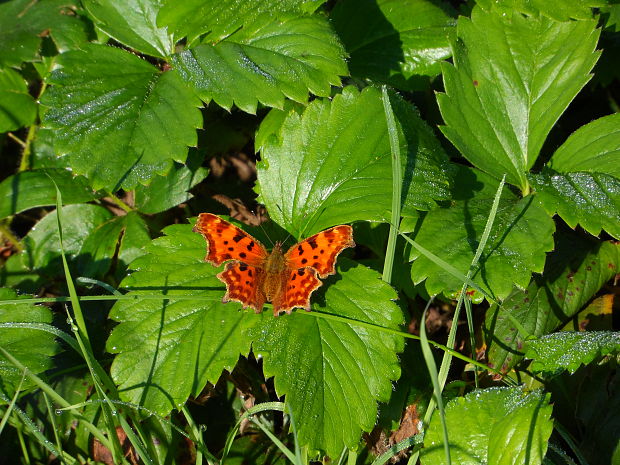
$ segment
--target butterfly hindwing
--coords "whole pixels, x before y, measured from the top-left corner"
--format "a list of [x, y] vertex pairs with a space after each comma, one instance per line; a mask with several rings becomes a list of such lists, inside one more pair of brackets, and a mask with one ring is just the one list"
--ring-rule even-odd
[[252, 266], [261, 266], [268, 255], [263, 245], [249, 234], [239, 228], [215, 215], [208, 213], [201, 213], [199, 216], [193, 231], [201, 233], [207, 242], [207, 253], [205, 260], [215, 265], [219, 265], [228, 260], [238, 260]]
[[316, 270], [321, 278], [335, 273], [335, 264], [337, 257], [344, 248], [356, 246], [353, 240], [352, 230], [351, 226], [345, 225], [339, 225], [316, 234], [300, 242], [289, 249], [285, 255], [289, 269], [296, 269], [310, 267]]
[[264, 273], [262, 269], [254, 267], [238, 261], [232, 261], [227, 263], [223, 271], [217, 275], [218, 279], [225, 283], [227, 290], [222, 301], [225, 303], [232, 300], [242, 303], [244, 309], [249, 307], [260, 313], [265, 303], [265, 297], [259, 284]]
[[294, 270], [289, 270], [281, 293], [273, 302], [274, 315], [278, 315], [282, 310], [290, 314], [293, 308], [302, 308], [308, 311], [310, 310], [310, 297], [313, 291], [322, 285], [322, 282], [318, 279], [316, 270], [309, 268], [301, 268]]

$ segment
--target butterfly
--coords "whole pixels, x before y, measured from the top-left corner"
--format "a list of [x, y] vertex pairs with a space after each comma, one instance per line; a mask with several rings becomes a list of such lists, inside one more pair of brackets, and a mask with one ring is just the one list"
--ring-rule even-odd
[[294, 308], [302, 308], [310, 312], [310, 296], [323, 283], [319, 280], [335, 273], [335, 264], [337, 257], [344, 248], [355, 247], [351, 226], [345, 225], [336, 226], [316, 234], [298, 243], [283, 254], [281, 242], [276, 242], [271, 253], [256, 239], [241, 229], [213, 214], [201, 212], [193, 230], [203, 235], [207, 243], [207, 254], [204, 260], [216, 266], [226, 262], [225, 269], [216, 276], [226, 285], [227, 290], [222, 302], [235, 301], [260, 313], [266, 302], [272, 302], [274, 317], [284, 311], [290, 314]]

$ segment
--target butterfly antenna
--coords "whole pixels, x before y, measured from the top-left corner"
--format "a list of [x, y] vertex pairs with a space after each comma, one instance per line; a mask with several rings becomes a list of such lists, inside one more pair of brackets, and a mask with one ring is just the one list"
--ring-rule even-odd
[[263, 228], [262, 223], [259, 223], [259, 226], [260, 228], [263, 232], [265, 236], [270, 243], [272, 248], [276, 245], [274, 244], [266, 230]]

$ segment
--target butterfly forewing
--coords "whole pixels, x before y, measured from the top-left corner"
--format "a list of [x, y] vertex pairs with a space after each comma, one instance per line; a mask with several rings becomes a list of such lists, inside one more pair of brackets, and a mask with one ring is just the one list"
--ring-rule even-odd
[[285, 258], [290, 269], [296, 269], [310, 267], [316, 270], [321, 278], [335, 273], [335, 264], [337, 257], [344, 248], [356, 246], [353, 240], [352, 230], [351, 226], [345, 225], [339, 225], [316, 234], [300, 242], [289, 249], [285, 255]]
[[215, 215], [208, 213], [201, 213], [199, 216], [193, 231], [201, 233], [207, 242], [207, 253], [205, 260], [215, 265], [219, 265], [228, 260], [238, 260], [248, 265], [261, 267], [268, 255], [263, 245], [250, 235], [239, 228]]

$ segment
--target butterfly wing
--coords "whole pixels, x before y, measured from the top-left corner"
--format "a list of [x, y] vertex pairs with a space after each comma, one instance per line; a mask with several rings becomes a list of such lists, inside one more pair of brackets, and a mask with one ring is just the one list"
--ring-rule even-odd
[[228, 260], [238, 260], [249, 265], [256, 267], [262, 267], [268, 254], [263, 245], [249, 234], [237, 227], [213, 214], [207, 213], [201, 213], [199, 216], [193, 231], [202, 234], [207, 243], [207, 254], [204, 260], [215, 265], [219, 265]]
[[264, 277], [264, 270], [236, 261], [231, 261], [226, 264], [224, 271], [220, 272], [216, 277], [226, 284], [227, 291], [222, 300], [225, 303], [231, 300], [239, 302], [246, 308], [248, 307], [252, 308], [257, 312], [261, 311], [265, 303], [266, 298], [262, 290], [261, 281]]
[[284, 277], [285, 283], [283, 290], [273, 301], [274, 316], [277, 316], [281, 311], [285, 311], [290, 314], [293, 308], [303, 308], [310, 312], [310, 296], [316, 289], [322, 285], [322, 282], [318, 279], [316, 270], [309, 268], [301, 268], [296, 270], [287, 270]]
[[346, 248], [355, 246], [351, 226], [345, 225], [339, 225], [316, 234], [300, 242], [288, 250], [285, 256], [289, 269], [294, 270], [301, 268], [310, 267], [316, 270], [321, 278], [335, 273], [335, 263], [338, 255]]

